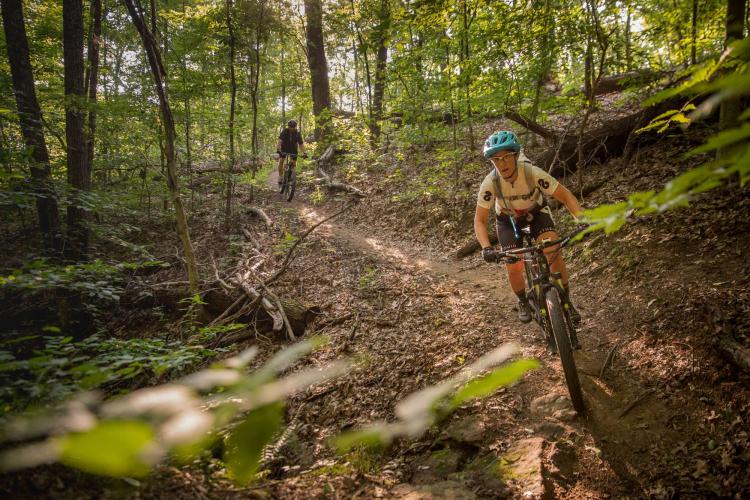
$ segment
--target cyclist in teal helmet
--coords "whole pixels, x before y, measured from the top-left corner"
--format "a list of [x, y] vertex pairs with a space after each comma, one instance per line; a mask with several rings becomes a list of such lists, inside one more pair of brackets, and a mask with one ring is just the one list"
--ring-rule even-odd
[[[550, 209], [543, 195], [549, 195], [560, 201], [577, 220], [583, 211], [576, 197], [564, 186], [548, 173], [532, 164], [523, 154], [517, 137], [512, 131], [502, 130], [491, 134], [484, 143], [483, 154], [493, 163], [493, 169], [482, 182], [478, 194], [474, 222], [475, 234], [482, 248], [484, 260], [494, 263], [495, 251], [490, 242], [487, 227], [490, 209], [494, 206], [496, 214], [496, 229], [499, 242], [503, 251], [520, 247], [521, 241], [514, 227], [520, 227], [525, 221], [530, 223], [533, 238], [537, 241], [558, 239]], [[525, 290], [523, 261], [506, 265], [511, 287], [518, 298], [519, 319], [525, 323], [532, 321]], [[569, 293], [568, 274], [563, 260], [555, 245], [546, 250], [552, 272], [560, 272], [565, 291]], [[571, 319], [575, 322], [580, 322], [580, 315], [571, 305]]]

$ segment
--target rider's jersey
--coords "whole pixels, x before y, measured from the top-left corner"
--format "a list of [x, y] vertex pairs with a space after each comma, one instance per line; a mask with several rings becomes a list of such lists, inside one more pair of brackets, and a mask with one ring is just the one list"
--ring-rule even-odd
[[279, 140], [281, 140], [281, 152], [288, 153], [297, 154], [298, 148], [298, 144], [303, 144], [304, 142], [301, 135], [299, 131], [295, 129], [291, 129], [287, 127], [283, 129], [279, 136]]
[[[530, 160], [521, 153], [517, 160], [518, 168], [517, 177], [514, 183], [510, 183], [497, 174], [494, 168], [485, 178], [481, 184], [477, 197], [477, 205], [489, 209], [495, 201], [495, 213], [513, 213], [518, 214], [523, 213], [543, 203], [543, 193], [551, 196], [559, 185], [558, 181], [545, 171], [531, 164]], [[498, 194], [498, 185], [503, 192]]]

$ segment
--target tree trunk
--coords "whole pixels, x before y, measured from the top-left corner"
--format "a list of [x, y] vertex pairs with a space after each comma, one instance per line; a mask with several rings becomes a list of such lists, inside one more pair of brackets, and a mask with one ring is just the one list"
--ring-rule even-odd
[[311, 76], [313, 108], [313, 112], [316, 118], [315, 137], [321, 140], [330, 136], [330, 92], [327, 61], [325, 52], [322, 21], [322, 9], [321, 0], [304, 0], [307, 23], [306, 31], [307, 58]]
[[[258, 117], [258, 99], [260, 75], [262, 62], [260, 52], [261, 42], [265, 35], [263, 30], [264, 26], [265, 8], [267, 2], [263, 1], [259, 3], [260, 11], [255, 26], [255, 41], [253, 49], [253, 61], [250, 67], [250, 87], [252, 118], [251, 145], [251, 155], [257, 160], [259, 150]], [[252, 167], [252, 177], [254, 180], [257, 170], [258, 162], [253, 160]], [[255, 188], [251, 185], [251, 192], [250, 201], [254, 200]]]
[[167, 166], [167, 184], [174, 207], [178, 234], [181, 239], [191, 292], [197, 294], [199, 277], [186, 217], [179, 193], [174, 143], [176, 134], [174, 121], [162, 79], [165, 74], [160, 55], [155, 39], [146, 26], [139, 0], [123, 0], [140, 35], [149, 63], [159, 99], [166, 142], [165, 147]]
[[475, 148], [475, 140], [472, 120], [473, 116], [471, 104], [470, 85], [470, 76], [467, 72], [466, 66], [470, 58], [470, 44], [469, 33], [471, 22], [469, 19], [469, 13], [467, 4], [467, 0], [463, 0], [462, 5], [462, 12], [463, 28], [461, 32], [461, 52], [460, 77], [462, 81], [464, 89], [464, 97], [466, 104], [466, 115], [469, 137], [469, 147], [472, 152]]
[[67, 178], [70, 185], [75, 191], [67, 210], [67, 226], [66, 257], [73, 262], [87, 259], [89, 234], [86, 224], [86, 211], [78, 205], [76, 193], [90, 190], [90, 173], [87, 169], [86, 161], [86, 143], [84, 133], [84, 114], [82, 108], [84, 100], [84, 74], [83, 43], [84, 33], [82, 0], [63, 0], [63, 36], [64, 74], [67, 159]]
[[101, 43], [102, 27], [102, 9], [101, 0], [91, 0], [90, 9], [91, 27], [89, 35], [88, 48], [88, 64], [85, 77], [86, 87], [85, 92], [88, 96], [90, 107], [88, 117], [86, 144], [86, 152], [85, 167], [87, 172], [93, 172], [94, 145], [96, 128], [96, 115], [95, 106], [97, 99], [97, 93], [99, 62], [99, 52]]
[[[191, 130], [192, 126], [191, 119], [191, 109], [190, 94], [187, 83], [187, 67], [186, 54], [183, 54], [182, 61], [182, 81], [183, 85], [184, 113], [185, 143], [185, 162], [188, 178], [188, 185], [193, 184], [193, 172], [191, 142]], [[191, 189], [189, 209], [192, 210], [194, 205], [194, 190]], [[186, 9], [185, 0], [182, 1], [182, 10], [184, 15]]]
[[226, 17], [228, 33], [229, 53], [230, 93], [229, 134], [229, 162], [226, 174], [226, 204], [225, 213], [227, 228], [231, 220], [232, 212], [233, 182], [233, 172], [235, 163], [234, 124], [237, 87], [235, 72], [235, 41], [231, 13], [233, 0], [226, 0]]
[[696, 46], [697, 42], [697, 28], [698, 6], [698, 0], [692, 0], [692, 10], [691, 51], [691, 64], [695, 65], [697, 61], [697, 50]]
[[286, 125], [286, 82], [285, 77], [286, 73], [285, 68], [285, 49], [283, 45], [281, 48], [281, 105], [282, 123]]
[[383, 114], [383, 102], [386, 80], [387, 56], [388, 51], [387, 48], [390, 26], [390, 13], [388, 0], [381, 0], [381, 7], [379, 15], [378, 36], [378, 46], [374, 88], [373, 97], [373, 115], [370, 121], [371, 147], [376, 147], [381, 131], [381, 122]]
[[[539, 106], [541, 98], [541, 91], [550, 71], [552, 63], [552, 57], [551, 53], [552, 49], [551, 36], [552, 27], [550, 21], [551, 16], [550, 9], [550, 0], [546, 0], [544, 14], [544, 29], [539, 48], [539, 53], [540, 65], [535, 85], [535, 92], [530, 117], [532, 121], [537, 121]], [[531, 140], [531, 146], [535, 145], [534, 137], [532, 135]]]
[[632, 12], [631, 7], [629, 4], [627, 8], [627, 13], [625, 33], [625, 45], [626, 67], [626, 71], [628, 72], [632, 71], [632, 60], [631, 37], [631, 22]]
[[[746, 4], [746, 0], [727, 0], [726, 34], [725, 43], [726, 48], [733, 42], [743, 38], [744, 19]], [[741, 112], [741, 97], [733, 97], [723, 101], [720, 107], [720, 128], [723, 130], [736, 126], [738, 122], [738, 118]], [[721, 149], [717, 152], [720, 157], [729, 152], [727, 149]]]
[[28, 43], [23, 15], [22, 0], [2, 0], [2, 15], [8, 55], [20, 125], [26, 148], [31, 152], [30, 170], [33, 181], [33, 190], [37, 193], [36, 204], [40, 229], [45, 247], [50, 251], [55, 253], [60, 251], [62, 247], [59, 231], [59, 216], [56, 198], [50, 184], [51, 171], [48, 152], [44, 135], [40, 108], [36, 96], [35, 83], [30, 62]]

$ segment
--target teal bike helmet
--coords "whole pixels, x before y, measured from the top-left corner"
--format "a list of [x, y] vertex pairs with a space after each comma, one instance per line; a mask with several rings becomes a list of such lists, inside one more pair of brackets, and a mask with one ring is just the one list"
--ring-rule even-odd
[[506, 150], [510, 150], [516, 153], [520, 151], [520, 144], [517, 137], [512, 131], [502, 130], [491, 134], [484, 143], [483, 151], [484, 157], [488, 159], [493, 155], [499, 151]]

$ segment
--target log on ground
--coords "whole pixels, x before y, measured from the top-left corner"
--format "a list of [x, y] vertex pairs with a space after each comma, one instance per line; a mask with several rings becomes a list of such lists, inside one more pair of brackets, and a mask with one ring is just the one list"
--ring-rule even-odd
[[[280, 297], [280, 302], [286, 314], [293, 331], [296, 337], [303, 336], [307, 328], [320, 314], [320, 308], [316, 306], [308, 306], [296, 300]], [[274, 332], [274, 320], [265, 309], [257, 305], [250, 310], [246, 311], [233, 321], [254, 325], [259, 333], [272, 334], [279, 340], [286, 340], [286, 333], [284, 328]], [[215, 289], [204, 293], [202, 299], [206, 304], [205, 308], [211, 316], [216, 317], [223, 313], [228, 308], [239, 298], [241, 292], [237, 291], [235, 295], [230, 295], [219, 289]], [[238, 306], [238, 311], [243, 306]]]

